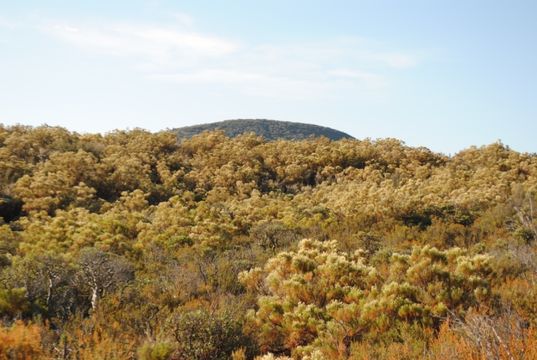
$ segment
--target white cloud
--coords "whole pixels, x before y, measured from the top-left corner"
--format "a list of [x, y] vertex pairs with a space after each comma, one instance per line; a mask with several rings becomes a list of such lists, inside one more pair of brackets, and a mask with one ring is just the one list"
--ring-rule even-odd
[[149, 79], [193, 86], [200, 85], [213, 85], [224, 86], [230, 91], [238, 92], [244, 95], [252, 95], [270, 98], [284, 98], [290, 100], [303, 100], [317, 97], [326, 92], [330, 86], [329, 83], [307, 78], [302, 76], [288, 77], [282, 75], [248, 72], [243, 69], [207, 69], [199, 71], [191, 72], [154, 74], [148, 75]]
[[266, 75], [235, 70], [217, 69], [207, 69], [199, 71], [184, 73], [158, 74], [153, 74], [148, 77], [153, 79], [173, 82], [182, 83], [247, 83], [263, 81], [270, 79]]
[[193, 17], [188, 14], [180, 12], [175, 12], [171, 14], [171, 16], [175, 21], [178, 25], [190, 28], [194, 27], [193, 26], [195, 21], [194, 21]]
[[16, 28], [18, 24], [17, 23], [17, 22], [0, 16], [0, 28], [8, 29], [11, 30]]
[[171, 16], [176, 22], [171, 25], [157, 25], [125, 23], [73, 24], [64, 22], [49, 24], [41, 29], [56, 38], [90, 52], [116, 56], [125, 58], [125, 63], [151, 80], [184, 84], [208, 85], [213, 84], [230, 86], [245, 94], [273, 97], [302, 98], [327, 96], [338, 91], [356, 91], [377, 93], [388, 88], [394, 70], [401, 71], [417, 66], [421, 59], [414, 53], [385, 50], [381, 45], [359, 38], [342, 38], [306, 43], [249, 44], [197, 31], [193, 27], [194, 21], [188, 14], [176, 13]]
[[225, 39], [170, 27], [146, 25], [116, 24], [108, 24], [97, 26], [75, 26], [68, 24], [61, 23], [46, 26], [45, 31], [62, 40], [86, 50], [107, 53], [119, 56], [137, 56], [146, 61], [160, 63], [174, 61], [181, 58], [189, 58], [221, 56], [234, 52], [238, 47], [235, 42]]
[[417, 55], [411, 54], [400, 53], [388, 52], [379, 52], [375, 53], [371, 53], [369, 54], [372, 60], [378, 61], [393, 68], [402, 69], [414, 67], [419, 64], [419, 59]]
[[378, 74], [357, 70], [347, 69], [334, 69], [328, 71], [328, 74], [334, 77], [339, 78], [361, 81], [373, 88], [382, 88], [387, 85], [386, 79], [382, 76]]

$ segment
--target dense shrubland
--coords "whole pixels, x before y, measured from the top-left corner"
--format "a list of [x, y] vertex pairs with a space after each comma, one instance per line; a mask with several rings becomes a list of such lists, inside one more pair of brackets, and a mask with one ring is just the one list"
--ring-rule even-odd
[[537, 359], [537, 155], [518, 153], [499, 143], [465, 150], [450, 158], [423, 148], [411, 148], [396, 140], [340, 140], [335, 142], [320, 138], [297, 141], [266, 141], [252, 134], [229, 139], [221, 132], [204, 133], [179, 143], [172, 132], [153, 134], [139, 130], [98, 135], [81, 135], [58, 128], [0, 127], [0, 359], [254, 359], [513, 359]]

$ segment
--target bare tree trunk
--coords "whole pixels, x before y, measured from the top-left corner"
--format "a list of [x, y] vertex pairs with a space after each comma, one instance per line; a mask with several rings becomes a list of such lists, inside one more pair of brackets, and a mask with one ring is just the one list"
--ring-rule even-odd
[[50, 306], [51, 296], [52, 296], [53, 282], [52, 277], [49, 276], [48, 279], [48, 285], [46, 298], [47, 310]]
[[97, 306], [98, 300], [98, 289], [97, 287], [93, 287], [92, 290], [91, 303], [92, 311], [95, 311]]

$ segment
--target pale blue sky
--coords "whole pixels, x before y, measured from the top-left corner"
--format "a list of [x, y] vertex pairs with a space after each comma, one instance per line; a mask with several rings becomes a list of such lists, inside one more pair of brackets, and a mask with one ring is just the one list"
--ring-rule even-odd
[[500, 139], [518, 151], [537, 152], [537, 33], [537, 1], [425, 0], [317, 1], [313, 0], [221, 1], [175, 1], [153, 0], [105, 1], [12, 1], [0, 0], [0, 122], [5, 124], [58, 125], [80, 132], [99, 132], [138, 127], [155, 130], [235, 118], [264, 118], [314, 123], [345, 131], [358, 138], [397, 137], [411, 145], [428, 147], [432, 150], [453, 153], [471, 145], [484, 145]]

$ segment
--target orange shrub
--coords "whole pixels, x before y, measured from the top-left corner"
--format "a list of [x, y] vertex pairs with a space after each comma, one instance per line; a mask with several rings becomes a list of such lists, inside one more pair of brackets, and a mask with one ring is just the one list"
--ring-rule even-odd
[[17, 321], [10, 327], [4, 328], [0, 328], [0, 360], [11, 360], [15, 359], [20, 360], [26, 360], [41, 359], [45, 358], [45, 353], [42, 348], [41, 341], [41, 326], [34, 324], [25, 324], [21, 321]]

